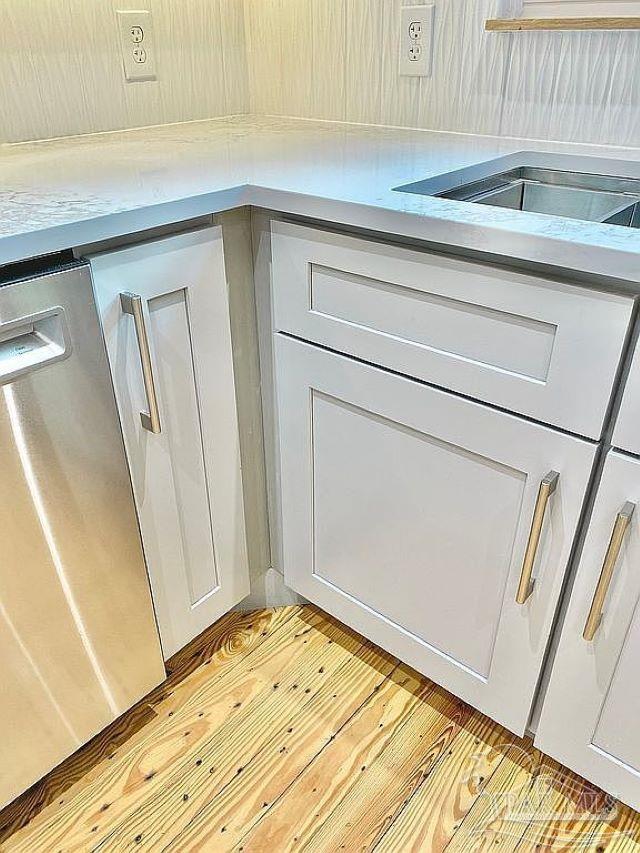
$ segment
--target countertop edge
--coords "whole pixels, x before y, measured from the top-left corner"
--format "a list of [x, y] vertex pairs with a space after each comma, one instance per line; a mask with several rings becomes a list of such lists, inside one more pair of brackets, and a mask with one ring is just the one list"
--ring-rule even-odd
[[495, 256], [509, 260], [541, 264], [578, 274], [599, 276], [640, 283], [640, 260], [638, 252], [596, 245], [586, 242], [512, 230], [499, 223], [463, 223], [413, 212], [406, 212], [360, 202], [336, 199], [253, 184], [242, 184], [227, 188], [82, 219], [77, 221], [0, 238], [0, 265], [124, 236], [206, 215], [214, 215], [245, 206], [259, 207], [290, 215], [322, 220], [332, 224], [353, 227], [388, 236], [407, 238]]

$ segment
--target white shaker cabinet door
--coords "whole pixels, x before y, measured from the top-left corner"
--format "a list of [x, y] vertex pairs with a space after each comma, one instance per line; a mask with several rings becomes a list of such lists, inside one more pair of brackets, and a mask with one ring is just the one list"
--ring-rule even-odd
[[[595, 451], [592, 444], [281, 335], [276, 335], [276, 362], [279, 408], [285, 578], [289, 586], [518, 734], [525, 731]], [[516, 603], [529, 540], [534, 589], [523, 604]], [[557, 487], [543, 508], [546, 490], [539, 487], [550, 472], [558, 472]], [[537, 503], [541, 528], [539, 543], [530, 537]]]
[[614, 430], [612, 441], [613, 446], [640, 456], [640, 343], [637, 343], [631, 366], [627, 380], [621, 405]]
[[228, 302], [221, 229], [208, 228], [93, 256], [91, 266], [116, 394], [164, 654], [167, 659], [249, 593], [239, 445]]
[[535, 741], [541, 749], [636, 809], [640, 807], [640, 506], [640, 462], [613, 451], [607, 459], [566, 614]]

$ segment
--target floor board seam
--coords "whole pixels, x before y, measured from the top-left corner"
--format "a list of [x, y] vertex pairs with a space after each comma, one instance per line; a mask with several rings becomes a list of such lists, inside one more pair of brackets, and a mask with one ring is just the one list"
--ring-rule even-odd
[[[424, 785], [426, 785], [438, 770], [449, 758], [451, 754], [447, 753], [439, 758], [429, 772], [415, 788], [405, 800], [402, 805], [397, 811], [386, 830], [375, 840], [372, 846], [368, 849], [368, 853], [373, 853], [380, 845], [391, 831], [411, 802], [418, 794]], [[462, 727], [454, 737], [449, 747], [452, 749], [455, 743], [462, 733]], [[483, 783], [483, 788], [497, 768], [497, 766]]]
[[[395, 738], [401, 736], [402, 731], [411, 721], [413, 715], [418, 707], [417, 702], [403, 719], [401, 723], [396, 727], [391, 738], [383, 747], [377, 755], [368, 769], [381, 760], [388, 750], [392, 748]], [[327, 823], [349, 794], [355, 785], [359, 783], [359, 777], [356, 777], [343, 793], [332, 809], [317, 826], [306, 841], [305, 846], [312, 844], [313, 840]], [[429, 696], [440, 689], [437, 685], [424, 677], [418, 676], [428, 689], [424, 696]]]
[[287, 787], [269, 806], [248, 829], [238, 842], [238, 846], [241, 846], [243, 842], [263, 820], [267, 817], [274, 807], [285, 799], [287, 795], [292, 788], [304, 775], [312, 766], [326, 749], [338, 738], [340, 734], [371, 700], [380, 689], [380, 688], [398, 668], [399, 664], [397, 662], [395, 668], [377, 684], [372, 688], [371, 692], [344, 722], [333, 736], [323, 744], [321, 748], [315, 753], [310, 761], [305, 766], [291, 781]]

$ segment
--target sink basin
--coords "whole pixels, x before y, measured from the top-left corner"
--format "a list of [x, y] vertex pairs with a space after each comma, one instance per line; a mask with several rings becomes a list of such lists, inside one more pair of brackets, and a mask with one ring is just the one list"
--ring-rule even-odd
[[581, 220], [640, 228], [640, 179], [566, 171], [529, 166], [521, 166], [441, 191], [432, 193], [425, 192], [425, 181], [396, 188], [400, 191], [434, 195], [439, 197], [524, 211], [547, 214]]

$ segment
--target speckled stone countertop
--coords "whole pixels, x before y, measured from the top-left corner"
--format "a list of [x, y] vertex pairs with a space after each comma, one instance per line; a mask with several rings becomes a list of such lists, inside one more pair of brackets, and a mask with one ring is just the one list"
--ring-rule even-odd
[[640, 177], [640, 150], [308, 121], [244, 116], [32, 143], [0, 146], [0, 264], [77, 246], [244, 205], [253, 205], [356, 227], [561, 267], [570, 270], [640, 282], [640, 230], [526, 213], [394, 191], [394, 187], [524, 151], [569, 154], [579, 158], [597, 157], [620, 162], [620, 173]]

